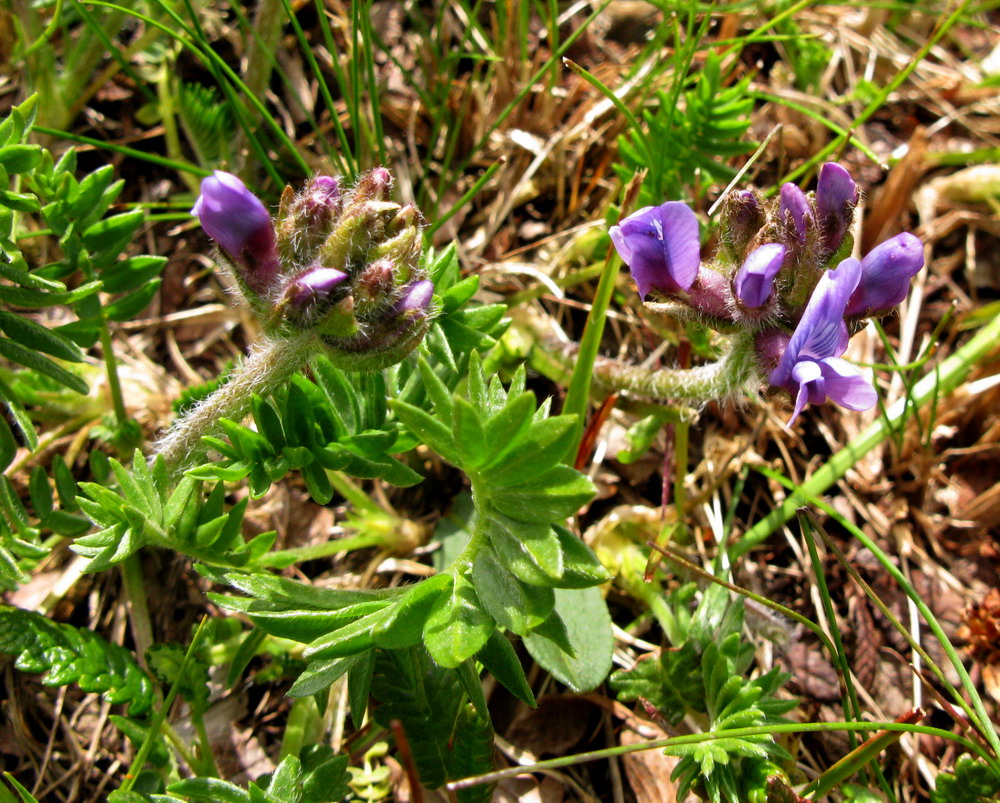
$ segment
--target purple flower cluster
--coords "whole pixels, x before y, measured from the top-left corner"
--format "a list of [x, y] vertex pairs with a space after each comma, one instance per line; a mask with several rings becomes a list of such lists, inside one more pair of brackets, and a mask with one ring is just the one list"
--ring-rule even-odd
[[365, 371], [398, 362], [422, 338], [432, 315], [433, 287], [421, 265], [422, 243], [417, 209], [411, 205], [401, 207], [387, 199], [392, 176], [382, 167], [361, 176], [355, 188], [345, 190], [337, 177], [319, 175], [310, 180], [299, 195], [286, 186], [276, 219], [238, 177], [218, 170], [203, 180], [200, 195], [191, 211], [220, 248], [220, 259], [231, 271], [248, 301], [271, 334], [317, 333], [331, 350], [346, 355], [343, 362]]
[[852, 224], [860, 192], [847, 170], [833, 162], [822, 166], [814, 194], [788, 182], [781, 187], [777, 200], [768, 202], [756, 191], [737, 191], [724, 204], [721, 222], [722, 248], [709, 264], [701, 263], [697, 219], [693, 211], [678, 201], [641, 209], [610, 229], [612, 241], [631, 273], [644, 300], [667, 301], [675, 311], [687, 313], [723, 332], [746, 331], [754, 336], [759, 367], [772, 386], [787, 391], [795, 401], [793, 422], [807, 403], [818, 404], [829, 399], [851, 410], [867, 410], [877, 402], [875, 390], [858, 369], [842, 359], [851, 335], [860, 330], [865, 319], [891, 312], [906, 296], [911, 280], [924, 264], [922, 243], [911, 233], [901, 233], [873, 249], [860, 261], [849, 256], [853, 247]]

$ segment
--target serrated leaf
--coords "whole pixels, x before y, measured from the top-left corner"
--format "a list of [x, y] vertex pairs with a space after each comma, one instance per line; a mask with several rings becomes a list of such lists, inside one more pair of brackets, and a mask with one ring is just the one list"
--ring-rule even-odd
[[499, 488], [527, 483], [562, 463], [569, 450], [576, 441], [576, 416], [543, 417], [532, 420], [526, 434], [501, 463], [490, 470], [489, 479], [491, 487]]
[[591, 481], [584, 475], [569, 466], [561, 465], [552, 468], [532, 481], [495, 490], [491, 494], [491, 503], [498, 511], [515, 520], [531, 523], [561, 521], [577, 512], [581, 506], [592, 499], [596, 491]]
[[487, 459], [489, 452], [482, 421], [476, 408], [473, 404], [461, 397], [455, 397], [453, 422], [454, 430], [454, 442], [460, 456], [459, 466], [468, 471], [474, 470], [482, 466]]
[[53, 622], [40, 615], [8, 606], [0, 606], [0, 652], [17, 657], [17, 664], [26, 671], [49, 672], [49, 679], [57, 677], [59, 686], [75, 681], [83, 688], [92, 688], [114, 696], [117, 702], [128, 702], [130, 715], [140, 716], [151, 708], [153, 700], [153, 686], [130, 652], [119, 646], [109, 643], [96, 633]]

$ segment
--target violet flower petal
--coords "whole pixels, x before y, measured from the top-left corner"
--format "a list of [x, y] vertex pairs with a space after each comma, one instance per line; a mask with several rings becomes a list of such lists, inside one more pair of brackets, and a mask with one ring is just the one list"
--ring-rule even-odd
[[201, 192], [191, 212], [199, 217], [202, 227], [226, 251], [235, 259], [242, 261], [244, 249], [250, 248], [257, 253], [273, 248], [275, 237], [270, 214], [262, 202], [248, 190], [241, 180], [232, 174], [217, 170], [202, 181]]
[[797, 387], [795, 406], [789, 424], [793, 424], [807, 403], [822, 403], [826, 398], [823, 374], [820, 364], [807, 360], [796, 363], [791, 372], [791, 384]]
[[668, 202], [658, 207], [646, 207], [629, 216], [610, 229], [610, 235], [617, 251], [630, 270], [641, 296], [645, 298], [654, 287], [668, 294], [688, 290], [696, 278], [700, 262], [700, 248], [697, 217], [689, 207], [679, 202]]
[[877, 403], [878, 396], [876, 391], [858, 368], [844, 360], [836, 357], [828, 357], [820, 363], [825, 382], [825, 391], [829, 398], [840, 406], [857, 411], [869, 410]]
[[846, 315], [863, 315], [892, 309], [904, 299], [909, 291], [911, 279], [924, 265], [923, 246], [920, 240], [911, 233], [904, 232], [880, 244], [865, 256], [862, 262], [862, 274], [860, 283], [850, 300], [846, 311]]
[[843, 318], [847, 301], [857, 286], [861, 275], [861, 263], [854, 259], [846, 259], [835, 269], [824, 273], [812, 294], [800, 320], [779, 363], [770, 378], [771, 384], [780, 387], [787, 387], [793, 367], [802, 358], [820, 359], [840, 356], [847, 347], [848, 335]]
[[780, 270], [787, 251], [786, 246], [776, 243], [768, 243], [754, 250], [745, 260], [734, 278], [734, 288], [737, 296], [746, 307], [753, 309], [763, 306], [771, 296], [775, 277]]

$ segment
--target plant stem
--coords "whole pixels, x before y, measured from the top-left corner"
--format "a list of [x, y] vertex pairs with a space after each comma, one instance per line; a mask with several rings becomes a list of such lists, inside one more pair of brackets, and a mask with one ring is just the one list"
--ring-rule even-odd
[[127, 608], [130, 620], [136, 655], [141, 665], [145, 667], [145, 654], [154, 641], [152, 627], [146, 595], [146, 586], [139, 554], [132, 554], [121, 563], [121, 569]]
[[319, 340], [311, 333], [275, 340], [265, 339], [262, 344], [255, 348], [241, 366], [230, 374], [228, 381], [181, 418], [171, 428], [154, 446], [154, 455], [162, 456], [169, 471], [176, 473], [193, 460], [204, 449], [201, 438], [212, 433], [222, 418], [239, 421], [250, 411], [252, 395], [267, 395], [288, 381], [320, 347]]
[[[594, 361], [590, 378], [591, 391], [605, 394], [615, 391], [624, 391], [650, 399], [696, 406], [713, 399], [728, 398], [751, 384], [757, 374], [752, 336], [734, 336], [729, 341], [729, 350], [716, 362], [687, 369], [674, 369], [664, 368], [653, 370], [627, 364], [614, 359], [597, 357]], [[544, 357], [558, 364], [566, 371], [572, 371], [577, 362], [580, 348], [577, 344], [560, 342], [536, 330]]]
[[102, 325], [100, 329], [100, 340], [102, 347], [109, 387], [111, 395], [116, 422], [116, 428], [120, 430], [128, 420], [128, 415], [125, 407], [121, 385], [117, 370], [117, 360], [114, 354], [111, 334], [106, 320], [102, 320]]

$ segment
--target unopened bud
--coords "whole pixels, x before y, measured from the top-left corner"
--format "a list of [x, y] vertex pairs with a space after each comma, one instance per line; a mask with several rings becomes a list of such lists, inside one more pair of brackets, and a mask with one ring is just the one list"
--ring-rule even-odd
[[234, 275], [254, 301], [267, 294], [280, 272], [274, 229], [270, 215], [261, 201], [249, 191], [238, 177], [222, 171], [217, 171], [202, 181], [201, 192], [190, 213], [198, 216], [203, 228], [217, 242], [234, 263]]
[[822, 245], [828, 254], [833, 254], [838, 251], [853, 221], [854, 209], [858, 202], [859, 196], [858, 188], [849, 172], [838, 164], [832, 162], [824, 164], [820, 171], [816, 193], [816, 206]]
[[739, 263], [745, 258], [747, 250], [766, 221], [763, 199], [758, 192], [751, 190], [744, 190], [731, 192], [725, 199], [720, 217], [723, 245], [732, 261]]
[[798, 186], [790, 183], [785, 183], [780, 189], [779, 214], [779, 219], [787, 234], [789, 246], [805, 247], [809, 224], [814, 224], [813, 215], [807, 198]]

